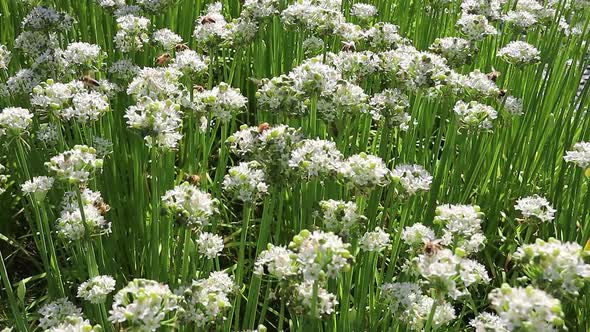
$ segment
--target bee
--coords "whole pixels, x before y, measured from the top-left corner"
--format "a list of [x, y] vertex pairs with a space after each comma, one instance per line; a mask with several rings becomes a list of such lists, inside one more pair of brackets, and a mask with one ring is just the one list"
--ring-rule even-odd
[[100, 85], [99, 81], [98, 81], [89, 75], [86, 75], [82, 77], [81, 80], [87, 87], [99, 87]]
[[201, 179], [199, 175], [195, 174], [191, 175], [187, 175], [186, 177], [188, 182], [194, 185], [199, 185]]
[[212, 17], [208, 15], [206, 16], [204, 16], [201, 20], [201, 24], [217, 23], [216, 22], [216, 20]]
[[170, 54], [169, 53], [165, 53], [156, 58], [156, 63], [158, 66], [162, 66], [166, 64], [171, 58]]
[[110, 210], [110, 206], [107, 204], [101, 199], [97, 200], [93, 203], [94, 206], [99, 212], [102, 216], [106, 215], [106, 213]]
[[431, 256], [435, 254], [442, 249], [441, 241], [443, 241], [439, 239], [434, 241], [430, 240], [424, 240], [424, 242], [423, 251], [426, 255]]
[[175, 50], [178, 51], [188, 50], [186, 49], [190, 48], [185, 44], [178, 44], [175, 46]]
[[270, 128], [270, 125], [266, 122], [261, 123], [258, 127], [258, 132], [261, 133]]
[[491, 81], [496, 82], [497, 78], [502, 75], [501, 74], [501, 73], [492, 68], [492, 72], [488, 73], [487, 76]]
[[195, 85], [194, 84], [193, 89], [200, 93], [204, 91], [206, 89], [202, 86], [200, 85]]
[[505, 89], [500, 89], [499, 93], [499, 97], [503, 97], [507, 94], [507, 90]]
[[343, 41], [342, 44], [343, 44], [342, 51], [347, 52], [353, 52], [357, 49], [356, 48], [354, 41], [346, 42]]

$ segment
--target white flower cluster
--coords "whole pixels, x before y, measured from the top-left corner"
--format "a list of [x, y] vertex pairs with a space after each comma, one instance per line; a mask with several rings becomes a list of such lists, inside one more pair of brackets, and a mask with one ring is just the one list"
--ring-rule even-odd
[[302, 64], [296, 67], [289, 73], [289, 77], [292, 79], [293, 85], [296, 90], [307, 96], [320, 95], [326, 95], [335, 90], [337, 81], [341, 78], [340, 73], [334, 68], [321, 62], [319, 58], [313, 58], [303, 62]]
[[323, 222], [325, 229], [332, 232], [346, 234], [350, 233], [353, 229], [357, 228], [359, 223], [365, 219], [365, 216], [359, 213], [356, 203], [338, 200], [328, 199], [330, 200], [324, 200], [319, 202], [320, 211], [319, 215]]
[[58, 128], [55, 124], [49, 123], [41, 123], [36, 133], [36, 139], [42, 142], [48, 146], [51, 147], [56, 145], [59, 137]]
[[406, 195], [411, 196], [423, 191], [429, 191], [433, 179], [432, 175], [421, 166], [419, 165], [402, 164], [396, 166], [392, 171], [391, 178], [392, 176], [392, 181], [399, 184], [401, 188], [401, 195]]
[[590, 168], [590, 142], [579, 142], [574, 144], [573, 150], [567, 151], [564, 157], [565, 162], [571, 162], [577, 166], [585, 169]]
[[28, 110], [23, 108], [17, 107], [8, 107], [3, 109], [0, 113], [0, 137], [6, 135], [15, 136], [19, 136], [27, 131], [32, 122], [33, 114]]
[[390, 240], [390, 235], [382, 229], [380, 227], [376, 227], [374, 231], [367, 232], [361, 237], [359, 241], [361, 249], [368, 252], [380, 252], [384, 250], [389, 246]]
[[509, 332], [504, 321], [500, 317], [495, 314], [486, 312], [482, 312], [469, 322], [469, 325], [477, 332]]
[[336, 54], [330, 53], [327, 54], [327, 62], [336, 68], [341, 73], [342, 77], [352, 82], [359, 82], [363, 79], [378, 72], [381, 67], [381, 60], [377, 54], [370, 51], [349, 52], [343, 51]]
[[25, 68], [20, 70], [14, 75], [9, 78], [6, 83], [6, 87], [7, 91], [14, 95], [26, 95], [30, 94], [34, 87], [38, 85], [41, 80], [40, 75], [36, 72], [30, 69]]
[[75, 241], [83, 239], [85, 237], [110, 233], [111, 229], [111, 224], [103, 217], [109, 208], [104, 202], [99, 192], [95, 192], [88, 189], [81, 192], [82, 202], [82, 210], [80, 210], [80, 202], [78, 202], [77, 195], [73, 192], [66, 192], [62, 204], [62, 210], [59, 217], [56, 221], [56, 230], [59, 235], [68, 240]]
[[[386, 283], [381, 286], [381, 297], [389, 307], [391, 312], [403, 322], [410, 330], [417, 331], [422, 331], [428, 320], [434, 304], [435, 304], [435, 299], [423, 294], [418, 284], [407, 282], [397, 282], [395, 283]], [[456, 314], [453, 306], [446, 301], [441, 303], [437, 303], [432, 320], [432, 327], [439, 328], [450, 322], [456, 318]]]
[[454, 205], [448, 204], [436, 207], [436, 215], [433, 222], [444, 226], [442, 238], [442, 243], [448, 246], [452, 246], [461, 250], [466, 254], [476, 253], [483, 248], [486, 239], [482, 231], [481, 226], [483, 215], [478, 205]]
[[372, 5], [363, 3], [355, 3], [352, 7], [350, 11], [350, 15], [356, 17], [361, 20], [366, 21], [370, 20], [372, 18], [378, 14], [378, 11], [376, 7]]
[[8, 69], [8, 65], [11, 59], [11, 53], [8, 48], [4, 45], [0, 44], [0, 70], [6, 70]]
[[45, 176], [38, 176], [31, 179], [25, 182], [21, 186], [21, 190], [26, 194], [30, 195], [33, 199], [37, 201], [41, 201], [45, 198], [46, 194], [53, 186], [54, 182], [54, 178]]
[[290, 5], [280, 14], [284, 25], [289, 28], [298, 28], [302, 30], [308, 30], [317, 36], [326, 36], [333, 35], [341, 24], [345, 23], [345, 19], [338, 5], [338, 8], [328, 1], [303, 0]]
[[93, 325], [86, 319], [82, 317], [78, 316], [69, 316], [65, 318], [60, 323], [50, 328], [45, 330], [45, 332], [77, 332], [81, 331], [86, 332], [99, 332], [104, 331], [100, 325]]
[[223, 239], [221, 236], [207, 232], [203, 232], [199, 234], [199, 235], [195, 242], [196, 242], [199, 253], [209, 259], [213, 259], [219, 256], [224, 247]]
[[19, 34], [15, 40], [15, 48], [20, 50], [26, 55], [38, 61], [44, 55], [46, 56], [54, 53], [46, 53], [46, 51], [53, 51], [57, 49], [57, 38], [55, 34], [49, 34], [49, 36], [41, 32], [35, 31], [24, 31]]
[[393, 125], [395, 126], [399, 126], [401, 130], [405, 130], [409, 129], [409, 124], [411, 120], [411, 116], [406, 111], [410, 106], [408, 97], [398, 89], [386, 89], [381, 92], [374, 95], [370, 100], [370, 113], [375, 121], [385, 121], [385, 126]]
[[251, 162], [242, 162], [238, 164], [238, 166], [231, 167], [225, 177], [222, 185], [224, 190], [232, 194], [234, 197], [243, 202], [256, 204], [261, 202], [268, 193], [268, 187], [265, 174], [258, 162], [253, 161]]
[[525, 220], [530, 220], [533, 218], [537, 219], [541, 222], [546, 222], [554, 220], [554, 215], [556, 211], [551, 205], [549, 201], [545, 198], [537, 195], [534, 195], [529, 197], [525, 197], [518, 199], [515, 206], [515, 210], [521, 211], [522, 214]]
[[78, 288], [77, 297], [81, 298], [94, 304], [100, 303], [104, 303], [108, 295], [115, 290], [116, 281], [110, 276], [106, 275], [100, 275], [92, 278], [82, 283]]
[[208, 68], [209, 62], [208, 58], [199, 54], [193, 50], [188, 49], [176, 52], [176, 54], [172, 66], [173, 66], [180, 71], [188, 75], [200, 75], [206, 72]]
[[279, 1], [277, 0], [245, 0], [245, 1], [242, 7], [242, 11], [241, 16], [255, 20], [261, 20], [265, 18], [269, 17], [278, 13]]
[[98, 136], [93, 138], [92, 146], [96, 149], [97, 157], [98, 157], [103, 159], [113, 152], [113, 143], [111, 140], [100, 137], [99, 138]]
[[507, 284], [503, 284], [501, 288], [494, 289], [488, 296], [492, 306], [499, 316], [504, 322], [509, 331], [523, 330], [528, 331], [554, 331], [558, 328], [564, 325], [564, 314], [562, 310], [560, 301], [554, 298], [545, 292], [534, 288], [530, 286], [525, 288], [517, 287], [511, 287]]
[[39, 313], [41, 317], [39, 319], [39, 327], [43, 329], [49, 329], [57, 326], [69, 318], [82, 318], [82, 311], [66, 298], [60, 298], [43, 306], [39, 309]]
[[298, 271], [297, 265], [293, 259], [295, 253], [283, 246], [275, 246], [271, 244], [268, 244], [267, 249], [261, 252], [256, 259], [254, 267], [254, 273], [261, 276], [267, 274], [280, 280], [296, 275]]
[[61, 31], [69, 29], [74, 22], [73, 18], [64, 12], [59, 12], [52, 8], [40, 6], [36, 6], [25, 16], [22, 22], [22, 27], [24, 30], [43, 31]]
[[410, 42], [399, 34], [399, 27], [393, 24], [385, 22], [379, 22], [375, 24], [370, 29], [366, 31], [366, 37], [371, 48], [377, 51], [381, 51], [395, 49], [409, 43]]
[[446, 59], [436, 54], [425, 51], [418, 51], [414, 46], [402, 46], [397, 49], [384, 52], [380, 54], [383, 72], [388, 78], [397, 83], [407, 91], [424, 90], [428, 96], [435, 96], [440, 95], [453, 71], [448, 67]]
[[183, 135], [180, 132], [180, 127], [182, 123], [182, 114], [180, 110], [180, 106], [170, 99], [162, 100], [154, 100], [149, 97], [144, 97], [139, 100], [137, 104], [129, 107], [125, 113], [125, 117], [129, 128], [138, 130], [144, 137], [147, 146], [151, 148], [155, 147], [163, 149], [175, 149]]
[[492, 20], [497, 20], [501, 17], [502, 5], [506, 3], [506, 0], [466, 0], [461, 3], [461, 8], [464, 13], [473, 14], [483, 15]]
[[537, 239], [534, 244], [526, 244], [518, 248], [514, 256], [518, 260], [524, 264], [526, 271], [532, 271], [530, 277], [536, 282], [551, 293], [558, 294], [563, 293], [576, 296], [580, 290], [590, 278], [590, 266], [585, 261], [589, 254], [578, 243], [568, 242], [563, 243], [557, 239], [551, 238], [547, 241]]
[[301, 115], [306, 113], [307, 107], [302, 101], [303, 93], [294, 88], [294, 80], [285, 74], [280, 76], [271, 78], [270, 80], [267, 79], [262, 81], [263, 83], [256, 93], [256, 97], [259, 109], [272, 111], [273, 112], [283, 112], [295, 115]]
[[507, 96], [504, 103], [504, 108], [507, 113], [514, 116], [519, 116], [523, 114], [524, 104], [523, 106], [523, 101], [522, 99], [511, 96]]
[[349, 244], [344, 243], [340, 237], [332, 233], [328, 233], [320, 231], [309, 232], [308, 230], [302, 230], [299, 234], [293, 237], [289, 247], [295, 254], [296, 260], [299, 267], [299, 271], [305, 280], [319, 281], [322, 282], [329, 278], [337, 278], [341, 272], [350, 269], [350, 263], [352, 256], [348, 249]]
[[83, 145], [75, 145], [73, 149], [64, 152], [53, 157], [47, 162], [45, 164], [49, 171], [55, 173], [55, 177], [59, 180], [71, 183], [86, 183], [96, 171], [102, 170], [103, 160], [96, 157], [96, 151], [94, 148]]
[[208, 49], [217, 47], [221, 44], [223, 40], [227, 38], [229, 31], [227, 28], [227, 22], [223, 15], [221, 14], [222, 6], [220, 2], [217, 2], [209, 4], [206, 10], [206, 14], [198, 18], [196, 27], [194, 28], [193, 36], [197, 42], [198, 47], [201, 49]]
[[160, 46], [165, 50], [169, 51], [174, 49], [176, 45], [183, 43], [182, 37], [175, 33], [169, 29], [164, 28], [155, 31], [152, 36], [153, 41]]
[[289, 166], [293, 168], [305, 179], [310, 179], [334, 175], [342, 162], [343, 155], [337, 148], [335, 143], [331, 141], [316, 139], [307, 139], [300, 142], [292, 152], [289, 162]]
[[481, 99], [500, 97], [501, 92], [496, 83], [486, 75], [477, 69], [465, 75], [454, 73], [450, 76], [449, 84], [452, 92], [459, 97], [463, 98], [480, 100]]
[[109, 74], [116, 78], [120, 80], [127, 81], [133, 78], [139, 73], [141, 69], [130, 60], [128, 59], [121, 59], [111, 64], [111, 65], [108, 69]]
[[521, 66], [536, 63], [540, 61], [540, 51], [532, 45], [528, 43], [521, 41], [512, 41], [504, 47], [497, 52], [497, 56], [501, 58], [505, 61], [511, 64]]
[[401, 239], [409, 246], [414, 248], [421, 247], [426, 243], [430, 243], [434, 241], [436, 237], [434, 231], [430, 228], [420, 223], [416, 223], [412, 225], [405, 227], [402, 232]]
[[386, 186], [389, 182], [389, 177], [391, 172], [380, 157], [364, 153], [360, 153], [349, 157], [342, 163], [340, 168], [338, 171], [339, 175], [344, 181], [346, 185], [365, 191], [374, 189], [377, 186]]
[[297, 143], [301, 141], [301, 135], [299, 131], [286, 125], [269, 126], [266, 122], [257, 127], [249, 127], [246, 125], [241, 126], [239, 131], [231, 135], [227, 141], [230, 147], [231, 152], [242, 157], [259, 162], [264, 169], [266, 175], [269, 183], [279, 180], [289, 172], [291, 171], [289, 164], [293, 150]]
[[225, 83], [221, 83], [211, 90], [205, 90], [198, 93], [195, 97], [198, 101], [202, 113], [210, 114], [224, 123], [230, 121], [232, 117], [241, 112], [246, 108], [248, 100], [245, 96], [242, 95], [239, 89], [232, 88], [232, 87]]
[[180, 98], [184, 93], [183, 89], [179, 81], [183, 75], [181, 71], [174, 67], [161, 67], [157, 68], [145, 67], [138, 73], [129, 85], [126, 92], [138, 99], [142, 97], [149, 97], [153, 99], [171, 99], [175, 100]]
[[457, 115], [459, 119], [461, 127], [474, 130], [491, 130], [493, 127], [493, 122], [497, 117], [497, 113], [493, 107], [480, 103], [476, 101], [466, 102], [459, 100], [454, 106], [453, 110]]
[[317, 284], [316, 295], [315, 312], [312, 312], [313, 308], [314, 292], [314, 281], [310, 280], [306, 280], [294, 287], [294, 296], [293, 294], [295, 310], [316, 318], [332, 314], [335, 311], [338, 301], [335, 294], [330, 293], [324, 288], [318, 285]]
[[162, 197], [162, 201], [163, 207], [173, 214], [178, 222], [183, 225], [187, 225], [191, 227], [198, 226], [204, 226], [208, 225], [213, 215], [217, 213], [217, 200], [212, 198], [210, 194], [204, 192], [195, 186], [187, 182], [184, 182], [172, 189], [167, 191]]
[[65, 121], [73, 120], [83, 124], [97, 120], [103, 115], [110, 110], [110, 105], [108, 97], [103, 93], [94, 90], [88, 91], [85, 87], [83, 81], [72, 81], [68, 83], [60, 83], [50, 79], [34, 88], [31, 100], [31, 104], [43, 111], [53, 114]]
[[467, 288], [472, 285], [481, 283], [486, 284], [490, 281], [486, 268], [481, 264], [473, 260], [467, 258], [463, 258], [454, 253], [449, 249], [444, 248], [430, 253], [426, 252], [418, 256], [414, 262], [416, 272], [422, 276], [431, 289], [435, 289], [441, 294], [446, 295], [455, 300], [469, 293]]
[[470, 62], [473, 57], [474, 50], [471, 41], [462, 38], [454, 37], [447, 37], [443, 38], [437, 38], [429, 48], [431, 51], [444, 57], [449, 65], [453, 67], [460, 67]]
[[192, 284], [188, 287], [179, 289], [177, 293], [181, 298], [179, 305], [178, 314], [181, 320], [187, 322], [194, 322], [197, 327], [206, 331], [205, 327], [217, 323], [222, 324], [225, 318], [225, 314], [232, 306], [229, 296], [233, 291], [235, 287], [235, 283], [232, 277], [224, 272], [212, 272], [209, 277], [205, 279], [193, 280]]
[[144, 44], [149, 42], [149, 35], [148, 35], [151, 22], [146, 18], [129, 14], [117, 18], [117, 26], [118, 30], [114, 38], [114, 42], [119, 50], [125, 53], [142, 50]]
[[141, 279], [134, 279], [125, 287], [118, 291], [114, 297], [112, 308], [109, 312], [110, 313], [109, 320], [114, 323], [120, 323], [124, 326], [132, 326], [140, 331], [155, 331], [161, 327], [161, 323], [165, 320], [167, 314], [178, 308], [179, 297], [173, 294], [167, 285], [161, 284], [153, 280]]
[[490, 35], [496, 35], [497, 31], [495, 27], [489, 24], [488, 20], [484, 15], [468, 14], [464, 13], [457, 22], [457, 26], [459, 27], [461, 32], [466, 36], [466, 38], [472, 41], [481, 41], [486, 37]]
[[100, 59], [101, 55], [101, 50], [100, 46], [83, 42], [76, 42], [68, 45], [66, 49], [63, 53], [64, 59], [68, 65], [82, 66], [84, 68], [91, 68], [95, 67]]

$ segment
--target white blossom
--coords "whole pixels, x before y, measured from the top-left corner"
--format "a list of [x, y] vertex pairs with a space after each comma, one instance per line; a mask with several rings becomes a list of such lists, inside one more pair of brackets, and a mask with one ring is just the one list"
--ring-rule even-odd
[[545, 198], [537, 195], [534, 195], [529, 197], [524, 197], [517, 200], [515, 207], [516, 210], [520, 211], [525, 219], [529, 219], [533, 217], [537, 219], [542, 222], [546, 222], [554, 220], [554, 215], [556, 211], [551, 205], [549, 201]]
[[507, 330], [512, 331], [522, 329], [530, 331], [554, 331], [559, 327], [564, 325], [564, 314], [561, 308], [561, 304], [559, 300], [554, 298], [542, 290], [536, 289], [530, 286], [526, 288], [516, 287], [511, 287], [507, 284], [503, 284], [501, 288], [494, 289], [488, 296], [492, 306], [500, 317], [506, 324]]
[[169, 210], [181, 224], [187, 224], [190, 226], [204, 226], [208, 225], [213, 215], [217, 213], [217, 200], [212, 198], [210, 194], [204, 192], [195, 186], [187, 182], [184, 182], [172, 189], [167, 191], [162, 197], [162, 201], [163, 207]]
[[133, 326], [140, 331], [155, 331], [159, 329], [167, 314], [177, 309], [179, 298], [171, 292], [168, 286], [152, 280], [142, 279], [134, 279], [125, 287], [118, 291], [114, 297], [112, 308], [109, 312], [110, 313], [109, 320], [114, 323], [120, 323], [124, 326], [128, 325]]
[[501, 58], [505, 61], [511, 64], [518, 65], [523, 65], [532, 64], [536, 63], [540, 61], [540, 51], [532, 45], [528, 43], [521, 41], [512, 41], [504, 47], [497, 52], [497, 56]]
[[210, 259], [213, 259], [219, 256], [224, 247], [223, 238], [218, 235], [206, 232], [201, 232], [196, 240], [197, 248], [200, 254]]
[[77, 295], [78, 297], [95, 304], [98, 303], [104, 303], [108, 295], [115, 290], [116, 281], [110, 276], [108, 275], [100, 275], [92, 278], [84, 282], [78, 287], [78, 291]]

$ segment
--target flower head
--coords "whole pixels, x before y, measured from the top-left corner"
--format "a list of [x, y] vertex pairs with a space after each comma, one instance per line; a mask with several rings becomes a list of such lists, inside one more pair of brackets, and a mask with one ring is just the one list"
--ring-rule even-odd
[[516, 65], [523, 65], [532, 64], [536, 63], [540, 61], [540, 52], [532, 45], [522, 41], [513, 41], [501, 49], [497, 52], [497, 56], [502, 58], [505, 61], [511, 64]]
[[556, 211], [551, 205], [549, 201], [546, 198], [536, 195], [528, 197], [524, 197], [517, 200], [515, 207], [516, 210], [520, 211], [525, 219], [535, 218], [542, 222], [552, 221], [554, 219], [554, 215]]
[[172, 189], [167, 191], [162, 197], [162, 201], [163, 207], [173, 214], [178, 222], [190, 226], [204, 226], [208, 225], [211, 218], [217, 211], [217, 200], [212, 198], [210, 194], [204, 192], [195, 186], [187, 182], [184, 182]]
[[370, 190], [377, 186], [383, 186], [389, 183], [390, 170], [386, 166], [382, 159], [376, 156], [359, 153], [361, 154], [354, 155], [345, 160], [338, 171], [340, 176], [341, 176], [347, 185], [356, 187], [362, 190]]
[[54, 182], [54, 178], [45, 176], [38, 176], [31, 179], [27, 181], [21, 185], [21, 189], [23, 193], [28, 194], [33, 198], [38, 201], [42, 201], [45, 197], [46, 193], [52, 188]]
[[83, 145], [76, 145], [73, 149], [66, 151], [51, 158], [50, 161], [45, 163], [45, 165], [51, 173], [52, 171], [58, 180], [66, 181], [70, 183], [84, 183], [88, 181], [94, 173], [102, 169], [103, 160], [96, 157], [96, 151], [94, 148]]
[[590, 142], [579, 142], [573, 145], [573, 150], [567, 152], [563, 159], [567, 162], [570, 162], [574, 164], [579, 167], [586, 169], [586, 168], [590, 168]]
[[201, 232], [196, 240], [197, 247], [200, 254], [208, 258], [209, 259], [213, 259], [219, 256], [224, 247], [223, 238], [218, 235], [206, 232]]
[[109, 320], [114, 323], [121, 323], [126, 326], [133, 326], [137, 327], [139, 331], [156, 331], [161, 325], [167, 314], [177, 309], [179, 298], [171, 292], [168, 286], [152, 280], [142, 279], [134, 279], [125, 287], [118, 291], [114, 297], [112, 308], [109, 312], [110, 313]]
[[9, 107], [3, 109], [0, 113], [0, 136], [6, 135], [15, 136], [19, 136], [23, 133], [27, 131], [32, 122], [33, 114], [28, 110], [23, 108], [17, 107]]
[[252, 162], [242, 162], [237, 166], [230, 168], [223, 181], [223, 189], [230, 193], [243, 202], [250, 203], [259, 203], [268, 193], [268, 186], [265, 180], [265, 174], [258, 162], [254, 161]]
[[106, 275], [99, 275], [88, 280], [79, 285], [77, 296], [95, 304], [98, 303], [105, 303], [107, 295], [115, 290], [116, 281], [110, 276]]
[[67, 318], [82, 317], [82, 311], [66, 298], [61, 298], [43, 306], [39, 309], [39, 313], [41, 317], [39, 319], [39, 326], [43, 329], [49, 329], [57, 326], [61, 323]]
[[526, 288], [516, 287], [511, 287], [507, 284], [503, 284], [501, 288], [494, 289], [488, 296], [492, 306], [500, 317], [506, 324], [507, 329], [511, 331], [521, 329], [532, 331], [554, 331], [556, 327], [564, 326], [564, 314], [561, 308], [561, 304], [559, 300], [554, 298], [545, 292], [530, 286]]
[[360, 248], [365, 251], [372, 252], [381, 252], [387, 248], [390, 242], [390, 235], [384, 231], [380, 227], [376, 227], [374, 231], [368, 232], [363, 235], [360, 239]]

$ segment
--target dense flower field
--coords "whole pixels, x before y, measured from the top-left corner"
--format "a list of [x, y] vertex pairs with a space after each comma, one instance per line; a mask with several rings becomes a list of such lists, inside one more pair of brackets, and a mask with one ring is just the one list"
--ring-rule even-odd
[[11, 331], [590, 331], [590, 84], [581, 84], [590, 61], [590, 0], [363, 0], [211, 0], [2, 0], [0, 12], [0, 329]]

